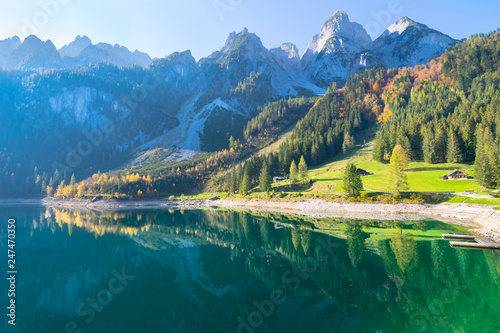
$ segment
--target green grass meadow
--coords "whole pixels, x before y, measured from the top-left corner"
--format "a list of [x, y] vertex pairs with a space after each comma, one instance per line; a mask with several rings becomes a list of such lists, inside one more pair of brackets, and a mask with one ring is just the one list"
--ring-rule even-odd
[[[373, 146], [373, 141], [364, 145], [324, 165], [310, 170], [309, 176], [315, 183], [310, 190], [320, 193], [324, 193], [333, 192], [342, 193], [342, 174], [344, 169], [348, 162], [352, 162], [360, 168], [364, 169], [373, 175], [362, 177], [364, 187], [370, 191], [375, 192], [392, 192], [389, 180], [390, 166], [373, 160], [372, 156]], [[410, 162], [407, 174], [410, 191], [423, 192], [479, 192], [484, 190], [474, 179], [464, 180], [444, 180], [443, 176], [452, 171], [459, 169], [474, 177], [473, 165], [467, 164], [452, 164], [448, 163], [440, 164], [430, 164], [423, 162]]]

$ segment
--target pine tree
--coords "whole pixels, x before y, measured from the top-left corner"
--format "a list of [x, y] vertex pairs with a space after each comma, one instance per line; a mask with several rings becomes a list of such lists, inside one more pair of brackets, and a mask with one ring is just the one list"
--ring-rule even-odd
[[347, 197], [356, 197], [360, 195], [360, 192], [363, 188], [361, 177], [358, 172], [358, 169], [356, 165], [352, 163], [348, 163], [344, 171], [343, 177], [344, 183], [344, 191]]
[[266, 192], [270, 189], [271, 185], [271, 176], [270, 178], [268, 167], [266, 162], [264, 162], [262, 166], [262, 167], [259, 179], [260, 188], [262, 192]]
[[246, 196], [249, 192], [251, 188], [251, 182], [247, 168], [245, 168], [244, 172], [243, 177], [240, 184], [239, 191], [240, 194]]
[[234, 148], [232, 149], [236, 149], [235, 146], [235, 141], [233, 136], [232, 135], [229, 139], [229, 149]]
[[236, 171], [236, 167], [233, 167], [231, 172], [229, 184], [229, 191], [232, 195], [233, 194], [235, 193], [237, 188], [238, 188]]
[[298, 171], [301, 179], [304, 184], [307, 182], [308, 177], [307, 175], [308, 171], [308, 167], [303, 155], [302, 154], [299, 164]]
[[390, 167], [391, 165], [390, 174], [390, 182], [397, 195], [402, 191], [409, 189], [407, 181], [407, 177], [404, 172], [408, 165], [408, 158], [406, 153], [404, 149], [398, 144], [394, 149], [390, 161]]
[[464, 142], [465, 161], [474, 161], [475, 157], [475, 123], [470, 119], [469, 118], [466, 122], [465, 127], [463, 131], [462, 137]]
[[292, 184], [296, 184], [298, 181], [298, 171], [297, 166], [294, 160], [293, 159], [290, 168], [290, 180]]
[[407, 135], [402, 135], [398, 140], [398, 144], [402, 146], [404, 150], [408, 153], [409, 160], [412, 153], [411, 144], [409, 139]]
[[446, 161], [446, 156], [447, 146], [446, 141], [447, 135], [446, 130], [443, 129], [442, 126], [438, 126], [435, 133], [436, 141], [436, 150], [437, 162], [442, 163]]
[[433, 164], [437, 163], [436, 142], [434, 136], [434, 132], [430, 129], [426, 129], [424, 132], [423, 137], [423, 141], [422, 148], [425, 162], [428, 163]]
[[462, 163], [463, 161], [463, 157], [461, 147], [456, 134], [455, 133], [451, 128], [448, 135], [448, 140], [447, 153], [446, 158], [448, 163]]
[[57, 168], [54, 172], [53, 178], [53, 182], [54, 184], [58, 184], [60, 182], [61, 178], [61, 177], [60, 173], [58, 169]]
[[349, 132], [346, 131], [344, 134], [344, 139], [342, 147], [342, 150], [344, 154], [349, 150], [354, 147], [355, 143], [355, 141], [354, 136], [351, 136]]
[[314, 140], [314, 142], [311, 147], [311, 158], [313, 165], [317, 165], [321, 163], [320, 150], [319, 146], [316, 140]]
[[484, 129], [479, 126], [477, 133], [476, 157], [475, 166], [475, 176], [479, 184], [487, 188], [494, 188], [498, 183], [498, 164], [496, 162], [498, 150], [495, 155], [493, 136], [489, 128]]
[[70, 182], [70, 186], [75, 186], [76, 184], [76, 179], [74, 174], [72, 174]]

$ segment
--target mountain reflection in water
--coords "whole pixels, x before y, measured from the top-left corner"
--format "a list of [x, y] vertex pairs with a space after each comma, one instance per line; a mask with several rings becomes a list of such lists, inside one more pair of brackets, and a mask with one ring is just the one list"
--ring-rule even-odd
[[[449, 243], [438, 238], [441, 232], [461, 232], [463, 227], [432, 221], [371, 221], [336, 219], [317, 220], [278, 214], [209, 209], [195, 210], [149, 209], [97, 212], [34, 207], [10, 208], [0, 208], [2, 223], [11, 215], [17, 218], [18, 297], [17, 332], [65, 332], [68, 327], [88, 332], [420, 332], [497, 332], [500, 328], [500, 256], [498, 251], [474, 251], [450, 248]], [[6, 253], [6, 227], [2, 224], [1, 248]], [[2, 332], [14, 332], [6, 323]], [[0, 299], [5, 305], [8, 299], [2, 293]]]

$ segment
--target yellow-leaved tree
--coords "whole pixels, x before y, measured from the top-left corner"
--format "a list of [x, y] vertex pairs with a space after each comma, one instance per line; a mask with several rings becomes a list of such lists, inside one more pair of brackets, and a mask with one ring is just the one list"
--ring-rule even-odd
[[390, 185], [393, 190], [399, 195], [401, 191], [409, 190], [409, 188], [405, 171], [408, 167], [408, 157], [406, 152], [400, 144], [394, 147], [390, 161]]

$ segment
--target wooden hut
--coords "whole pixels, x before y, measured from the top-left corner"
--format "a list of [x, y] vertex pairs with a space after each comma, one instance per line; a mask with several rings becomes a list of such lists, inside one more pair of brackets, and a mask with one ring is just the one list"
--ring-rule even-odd
[[466, 173], [462, 171], [457, 169], [443, 176], [443, 179], [448, 180], [456, 180], [465, 179], [469, 179], [469, 175]]
[[371, 174], [367, 171], [363, 169], [358, 169], [357, 171], [360, 176], [367, 176]]

